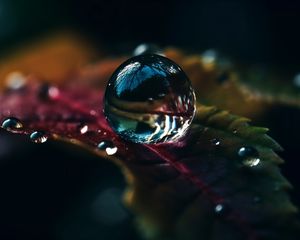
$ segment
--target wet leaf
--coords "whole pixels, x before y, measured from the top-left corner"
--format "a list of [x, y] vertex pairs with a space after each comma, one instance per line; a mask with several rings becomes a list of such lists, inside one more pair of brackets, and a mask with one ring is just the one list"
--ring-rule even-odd
[[[296, 209], [290, 201], [286, 192], [291, 186], [281, 174], [277, 165], [283, 161], [273, 151], [281, 150], [280, 146], [266, 134], [267, 129], [249, 126], [248, 119], [235, 116], [219, 109], [198, 104], [197, 113], [189, 133], [182, 141], [174, 143], [150, 145], [136, 144], [122, 140], [110, 129], [103, 114], [103, 89], [92, 87], [91, 81], [80, 84], [80, 78], [59, 87], [28, 80], [26, 85], [16, 90], [7, 89], [0, 97], [0, 121], [14, 121], [10, 124], [3, 125], [7, 130], [22, 134], [43, 138], [39, 143], [48, 139], [61, 140], [87, 148], [92, 152], [117, 163], [122, 169], [127, 178], [128, 188], [124, 201], [132, 211], [137, 214], [138, 223], [144, 235], [151, 239], [296, 239], [299, 234], [295, 217]], [[247, 151], [241, 148], [253, 149]]]

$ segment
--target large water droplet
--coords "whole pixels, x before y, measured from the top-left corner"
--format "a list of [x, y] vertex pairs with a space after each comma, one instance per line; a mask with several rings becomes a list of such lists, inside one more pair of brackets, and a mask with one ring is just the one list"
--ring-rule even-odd
[[259, 154], [257, 150], [255, 148], [251, 147], [241, 147], [238, 152], [239, 157], [243, 160], [242, 161], [243, 165], [249, 167], [253, 167], [257, 166], [260, 162]]
[[17, 118], [12, 117], [5, 119], [2, 123], [2, 125], [0, 126], [8, 131], [13, 132], [17, 132], [23, 128], [23, 125]]
[[136, 56], [144, 54], [156, 54], [163, 55], [160, 49], [157, 45], [149, 43], [147, 44], [148, 43], [144, 43], [139, 45], [134, 49], [133, 54], [135, 56]]
[[195, 95], [190, 82], [183, 70], [176, 64], [167, 58], [157, 55], [142, 55], [132, 58], [123, 63], [113, 74], [108, 84], [105, 95], [105, 107], [104, 111], [108, 121], [115, 132], [125, 139], [131, 141], [139, 143], [155, 143], [169, 141], [175, 141], [184, 136], [191, 123], [195, 113]]
[[35, 143], [43, 143], [47, 141], [48, 139], [48, 137], [46, 133], [42, 131], [37, 131], [33, 132], [30, 136], [30, 140]]
[[105, 150], [108, 156], [109, 155], [114, 155], [117, 151], [118, 150], [116, 146], [110, 141], [103, 141], [98, 144], [98, 148], [101, 150]]

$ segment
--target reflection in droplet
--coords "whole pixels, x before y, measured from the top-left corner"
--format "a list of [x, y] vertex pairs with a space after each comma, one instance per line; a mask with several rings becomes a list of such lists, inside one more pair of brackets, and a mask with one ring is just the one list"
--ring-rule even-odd
[[5, 81], [6, 85], [9, 89], [16, 90], [23, 88], [26, 84], [26, 78], [21, 72], [15, 71], [10, 73], [6, 76]]
[[163, 53], [162, 53], [160, 48], [156, 45], [154, 44], [150, 44], [144, 43], [139, 45], [134, 49], [133, 54], [135, 56], [136, 56], [144, 54], [156, 54], [164, 56], [163, 55]]
[[247, 147], [241, 147], [238, 152], [238, 154], [242, 161], [243, 165], [249, 167], [253, 167], [257, 166], [260, 162], [259, 154], [257, 150], [254, 148], [250, 146], [245, 146]]
[[43, 143], [47, 141], [48, 139], [48, 137], [46, 133], [42, 131], [36, 131], [32, 133], [31, 132], [30, 139], [31, 141], [35, 143]]
[[118, 148], [110, 141], [103, 141], [98, 144], [98, 149], [103, 150], [105, 150], [107, 154], [108, 155], [110, 156], [115, 154], [117, 152]]
[[139, 143], [146, 143], [173, 142], [183, 137], [189, 128], [195, 113], [195, 95], [189, 80], [180, 67], [170, 60], [164, 57], [156, 55], [140, 55], [128, 60], [119, 67], [112, 76], [106, 89], [105, 98], [105, 107], [104, 112], [109, 123], [113, 129], [118, 135], [127, 140]]
[[23, 128], [23, 124], [18, 119], [13, 117], [8, 117], [10, 118], [6, 118], [2, 123], [1, 127], [6, 130], [12, 132], [17, 132]]

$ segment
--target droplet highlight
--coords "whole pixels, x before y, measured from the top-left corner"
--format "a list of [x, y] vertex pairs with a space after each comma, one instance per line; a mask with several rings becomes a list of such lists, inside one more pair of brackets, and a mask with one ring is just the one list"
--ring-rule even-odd
[[60, 92], [58, 88], [54, 86], [49, 85], [48, 83], [45, 83], [41, 85], [39, 90], [38, 92], [38, 96], [40, 99], [45, 101], [50, 100], [54, 100], [58, 98], [60, 94]]
[[5, 81], [7, 88], [11, 89], [12, 90], [18, 90], [24, 87], [25, 86], [27, 81], [26, 78], [23, 73], [22, 73], [18, 71], [15, 71], [10, 73], [6, 76]]
[[136, 56], [146, 54], [156, 54], [164, 56], [161, 50], [157, 45], [149, 43], [142, 43], [135, 48], [133, 52], [133, 56]]
[[132, 58], [123, 63], [113, 74], [106, 88], [104, 103], [105, 102], [104, 112], [109, 123], [113, 130], [121, 137], [126, 140], [138, 143], [150, 143], [171, 142], [176, 141], [183, 137], [189, 128], [195, 113], [195, 96], [194, 91], [188, 78], [181, 68], [174, 62], [162, 56], [153, 54], [149, 55], [141, 55]]
[[105, 150], [107, 154], [108, 155], [110, 156], [116, 154], [118, 149], [111, 141], [103, 141], [98, 144], [98, 149], [103, 150]]
[[30, 139], [31, 141], [35, 143], [45, 143], [48, 139], [48, 137], [46, 133], [42, 131], [36, 131], [32, 133], [31, 132]]
[[216, 214], [222, 214], [224, 211], [224, 205], [222, 204], [218, 204], [214, 207], [216, 208], [214, 209]]
[[88, 132], [89, 128], [88, 129], [88, 125], [84, 124], [80, 124], [78, 128], [78, 129], [80, 133], [80, 134], [84, 134]]
[[259, 157], [259, 153], [258, 152], [255, 148], [246, 146], [247, 147], [241, 147], [238, 152], [238, 154], [241, 159], [244, 166], [249, 167], [254, 167], [258, 165], [259, 165], [260, 161], [261, 161]]
[[19, 119], [12, 117], [8, 117], [10, 118], [6, 118], [2, 123], [1, 127], [6, 130], [12, 132], [16, 132], [20, 131], [23, 127], [23, 125], [20, 120], [17, 120]]

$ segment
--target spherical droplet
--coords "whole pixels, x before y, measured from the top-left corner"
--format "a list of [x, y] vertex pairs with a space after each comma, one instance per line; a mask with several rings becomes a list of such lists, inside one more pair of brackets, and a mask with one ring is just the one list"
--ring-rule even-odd
[[241, 147], [238, 152], [238, 154], [242, 161], [243, 165], [249, 167], [253, 167], [257, 166], [260, 162], [259, 154], [258, 152], [255, 148], [251, 147]]
[[219, 146], [221, 142], [220, 141], [218, 138], [215, 138], [211, 140], [211, 143], [216, 146]]
[[170, 141], [176, 141], [182, 137], [188, 129], [191, 123], [195, 113], [195, 96], [194, 91], [188, 78], [181, 68], [176, 64], [167, 58], [157, 55], [141, 55], [130, 59], [123, 63], [113, 74], [106, 89], [105, 98], [105, 105], [104, 112], [110, 125], [117, 134], [126, 140], [141, 143], [156, 143]]
[[222, 204], [218, 204], [216, 205], [214, 210], [216, 214], [220, 215], [224, 213], [224, 205]]
[[10, 73], [6, 76], [5, 81], [6, 85], [9, 89], [16, 90], [20, 89], [24, 87], [26, 83], [26, 78], [21, 72], [15, 71]]
[[37, 131], [33, 132], [30, 136], [30, 140], [35, 143], [43, 143], [47, 141], [48, 139], [48, 137], [45, 132], [41, 131]]
[[23, 128], [23, 124], [18, 119], [13, 117], [8, 117], [10, 118], [6, 118], [2, 123], [1, 127], [6, 130], [12, 132], [17, 132]]
[[108, 156], [109, 155], [114, 155], [117, 151], [118, 150], [116, 146], [110, 141], [103, 141], [98, 144], [98, 149], [103, 150], [105, 150]]
[[153, 44], [150, 44], [144, 43], [139, 45], [134, 49], [133, 54], [135, 56], [136, 56], [144, 54], [154, 54], [163, 55], [160, 49], [157, 45]]

